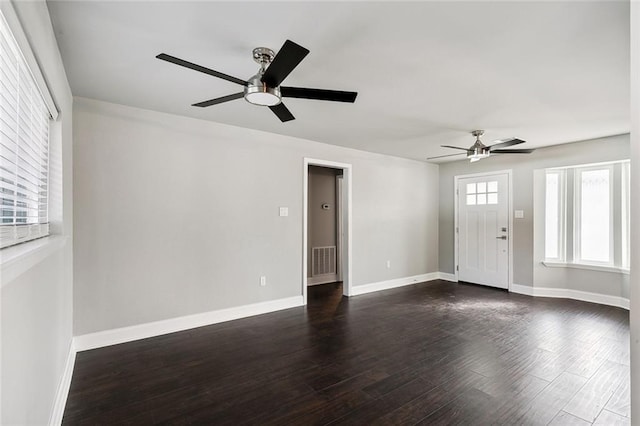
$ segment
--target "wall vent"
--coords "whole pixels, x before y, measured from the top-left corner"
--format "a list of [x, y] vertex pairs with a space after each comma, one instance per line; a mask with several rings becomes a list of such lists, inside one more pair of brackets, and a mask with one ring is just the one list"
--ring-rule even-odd
[[312, 276], [317, 276], [331, 274], [336, 274], [336, 246], [328, 246], [324, 247], [312, 247]]

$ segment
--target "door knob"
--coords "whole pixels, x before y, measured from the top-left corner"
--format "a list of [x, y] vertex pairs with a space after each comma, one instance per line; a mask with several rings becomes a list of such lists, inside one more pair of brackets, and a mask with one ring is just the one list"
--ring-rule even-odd
[[496, 237], [496, 239], [507, 240], [507, 236], [503, 235], [504, 236], [500, 236]]

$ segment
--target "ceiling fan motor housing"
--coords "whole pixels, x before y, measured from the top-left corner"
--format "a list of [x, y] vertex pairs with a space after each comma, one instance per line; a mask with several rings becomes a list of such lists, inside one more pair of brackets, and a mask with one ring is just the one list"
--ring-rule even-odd
[[485, 145], [481, 142], [480, 137], [484, 134], [484, 130], [476, 130], [472, 132], [472, 135], [476, 137], [475, 143], [471, 146], [467, 152], [467, 158], [473, 159], [471, 161], [476, 161], [482, 158], [490, 157], [490, 149]]
[[279, 87], [270, 87], [261, 80], [267, 67], [273, 60], [275, 56], [275, 52], [269, 48], [263, 47], [257, 47], [252, 51], [254, 61], [260, 64], [261, 68], [259, 72], [248, 80], [244, 92], [244, 97], [246, 101], [252, 104], [262, 106], [274, 106], [281, 103], [281, 95]]
[[279, 87], [270, 87], [265, 83], [261, 81], [262, 73], [258, 73], [248, 80], [244, 90], [244, 97], [246, 101], [254, 105], [267, 106], [274, 106], [281, 103], [281, 92]]

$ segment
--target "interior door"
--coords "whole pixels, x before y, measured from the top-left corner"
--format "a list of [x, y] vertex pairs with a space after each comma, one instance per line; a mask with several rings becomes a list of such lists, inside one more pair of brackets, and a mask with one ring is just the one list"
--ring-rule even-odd
[[507, 289], [509, 272], [509, 222], [508, 217], [509, 201], [508, 174], [496, 174], [458, 179], [458, 280]]

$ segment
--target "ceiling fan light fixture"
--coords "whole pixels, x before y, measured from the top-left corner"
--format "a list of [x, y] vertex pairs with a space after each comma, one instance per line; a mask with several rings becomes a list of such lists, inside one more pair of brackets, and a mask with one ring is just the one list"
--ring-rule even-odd
[[281, 103], [281, 93], [279, 87], [271, 88], [261, 81], [262, 73], [257, 74], [248, 81], [244, 91], [244, 97], [246, 101], [252, 104], [262, 106], [274, 106]]
[[484, 147], [479, 147], [475, 146], [474, 145], [473, 150], [468, 151], [467, 156], [468, 159], [470, 159], [470, 162], [475, 162], [488, 157], [490, 156], [490, 152], [488, 147], [482, 146]]
[[244, 97], [246, 101], [252, 104], [262, 106], [274, 106], [280, 104], [281, 100], [279, 96], [272, 92], [268, 90], [264, 91], [246, 92], [245, 93]]

